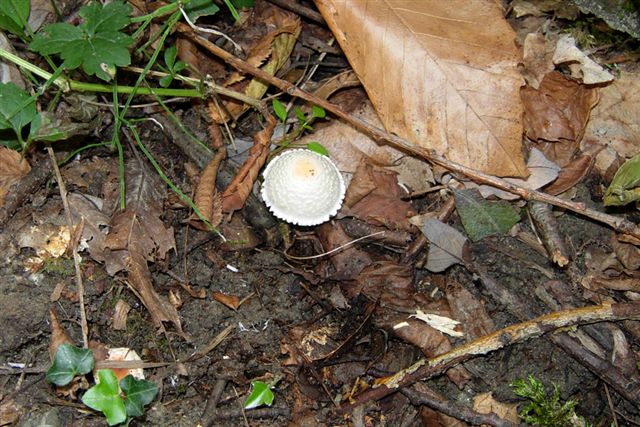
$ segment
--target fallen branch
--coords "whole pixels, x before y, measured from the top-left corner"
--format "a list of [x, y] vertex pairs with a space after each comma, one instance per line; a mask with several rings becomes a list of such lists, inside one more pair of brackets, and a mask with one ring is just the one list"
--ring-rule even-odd
[[626, 319], [640, 319], [640, 303], [606, 303], [601, 305], [559, 311], [544, 315], [531, 320], [509, 326], [460, 346], [444, 354], [428, 359], [422, 359], [405, 369], [385, 379], [380, 386], [368, 390], [359, 395], [353, 402], [342, 404], [341, 410], [350, 411], [357, 406], [369, 401], [378, 400], [402, 388], [407, 387], [417, 382], [431, 378], [458, 364], [471, 359], [478, 355], [484, 355], [510, 345], [516, 344], [563, 327], [607, 321], [614, 321]]
[[525, 200], [535, 200], [549, 204], [572, 211], [607, 225], [620, 232], [640, 238], [640, 228], [630, 221], [625, 219], [587, 208], [583, 203], [575, 203], [538, 191], [516, 185], [502, 179], [479, 171], [449, 160], [431, 150], [416, 146], [397, 136], [389, 133], [367, 122], [348, 113], [336, 105], [300, 89], [291, 83], [273, 76], [266, 72], [245, 62], [206, 39], [200, 36], [187, 25], [178, 23], [177, 27], [178, 31], [189, 36], [195, 42], [237, 69], [250, 74], [262, 80], [271, 84], [290, 95], [297, 97], [321, 107], [347, 122], [356, 129], [366, 134], [379, 143], [385, 143], [403, 151], [425, 159], [446, 169], [466, 176], [478, 183], [486, 184], [519, 196]]

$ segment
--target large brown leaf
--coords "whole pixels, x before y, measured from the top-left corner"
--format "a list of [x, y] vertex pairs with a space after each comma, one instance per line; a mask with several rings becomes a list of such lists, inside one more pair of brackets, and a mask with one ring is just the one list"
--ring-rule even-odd
[[453, 1], [431, 0], [316, 0], [317, 5], [366, 89], [387, 130], [395, 133], [420, 146], [433, 149], [450, 159], [489, 173], [502, 176], [526, 176], [527, 172], [521, 151], [522, 111], [519, 94], [522, 78], [516, 68], [520, 56], [513, 42], [515, 35], [503, 17], [498, 2], [487, 0], [459, 0]]

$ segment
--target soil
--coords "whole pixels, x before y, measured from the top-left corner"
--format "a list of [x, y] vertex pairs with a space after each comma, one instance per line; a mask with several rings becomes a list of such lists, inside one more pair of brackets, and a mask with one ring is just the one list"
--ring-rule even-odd
[[[154, 290], [175, 305], [184, 334], [170, 321], [159, 326], [133, 290], [126, 270], [111, 274], [86, 251], [81, 252], [81, 272], [89, 339], [107, 347], [125, 347], [136, 350], [146, 362], [168, 362], [163, 366], [145, 369], [146, 378], [159, 386], [159, 392], [142, 417], [131, 420], [130, 426], [238, 426], [327, 426], [358, 425], [383, 426], [456, 425], [452, 417], [433, 418], [428, 407], [414, 404], [400, 391], [344, 414], [339, 405], [373, 387], [374, 381], [394, 374], [424, 357], [432, 357], [466, 342], [466, 338], [446, 338], [437, 331], [422, 342], [414, 335], [395, 334], [392, 325], [409, 316], [419, 302], [445, 315], [469, 310], [468, 322], [461, 327], [475, 337], [564, 308], [584, 306], [610, 298], [623, 301], [623, 292], [592, 291], [581, 286], [580, 279], [587, 274], [591, 247], [611, 253], [612, 230], [570, 212], [555, 212], [572, 254], [571, 265], [562, 269], [513, 233], [486, 238], [470, 245], [468, 264], [454, 266], [442, 273], [431, 273], [424, 268], [428, 246], [410, 260], [404, 259], [410, 244], [401, 247], [367, 241], [357, 243], [345, 263], [352, 267], [367, 256], [370, 264], [394, 266], [394, 273], [363, 286], [358, 275], [346, 274], [335, 257], [299, 260], [286, 257], [314, 255], [322, 251], [320, 228], [290, 226], [249, 207], [235, 213], [227, 243], [212, 233], [196, 230], [186, 223], [190, 213], [170, 194], [162, 205], [162, 223], [174, 230], [176, 248], [148, 263]], [[56, 180], [50, 176], [30, 191], [28, 199], [2, 227], [0, 242], [0, 393], [4, 419], [17, 426], [105, 426], [105, 419], [45, 381], [45, 372], [50, 365], [51, 309], [55, 312], [75, 345], [82, 346], [81, 317], [73, 258], [68, 251], [58, 256], [42, 255], [36, 250], [52, 243], [51, 235], [43, 242], [24, 244], [29, 232], [65, 225], [64, 208]], [[613, 408], [619, 414], [618, 425], [638, 425], [640, 407], [607, 385], [601, 372], [588, 368], [580, 358], [549, 337], [553, 332], [477, 356], [422, 383], [447, 404], [471, 407], [476, 396], [489, 391], [495, 400], [514, 407], [524, 403], [513, 392], [512, 382], [533, 375], [550, 389], [557, 384], [561, 401], [577, 399], [576, 413], [598, 426], [611, 425]], [[117, 165], [117, 153], [100, 147], [82, 154], [61, 168], [70, 193], [81, 193], [104, 199], [109, 165]], [[638, 346], [638, 321], [614, 324], [599, 323], [558, 332], [604, 351], [602, 371], [609, 369], [617, 345], [612, 330], [622, 331], [634, 361]], [[195, 159], [149, 122], [139, 128], [148, 148], [171, 180], [182, 189], [194, 188], [182, 166]], [[242, 405], [254, 380], [275, 380], [273, 406], [243, 413]], [[603, 177], [593, 174], [577, 187], [576, 198], [602, 210], [601, 195], [596, 191], [607, 186]], [[206, 140], [205, 107], [184, 103], [178, 115], [199, 136]], [[83, 141], [55, 147], [60, 155], [88, 143], [110, 139], [111, 124], [103, 123], [100, 132]], [[444, 205], [447, 200], [436, 192], [411, 201], [417, 212]], [[239, 123], [248, 141], [262, 125], [257, 114], [251, 114]], [[114, 329], [114, 317], [119, 301], [130, 306], [124, 330]], [[214, 298], [214, 292], [243, 301], [235, 310]], [[470, 306], [456, 306], [454, 295], [469, 295]], [[464, 232], [456, 213], [448, 223]], [[231, 333], [212, 346], [217, 336], [230, 326]], [[31, 154], [35, 160], [47, 157], [39, 147]], [[638, 222], [632, 208], [618, 212]], [[126, 162], [136, 162], [140, 158], [127, 149]], [[519, 230], [532, 234], [530, 222], [523, 221]], [[408, 231], [412, 243], [419, 237], [418, 228]], [[346, 224], [347, 219], [335, 219], [328, 227]], [[49, 164], [34, 161], [34, 170]], [[634, 369], [629, 382], [637, 380], [638, 372]], [[508, 301], [520, 302], [524, 312]], [[81, 181], [74, 170], [83, 170]]]

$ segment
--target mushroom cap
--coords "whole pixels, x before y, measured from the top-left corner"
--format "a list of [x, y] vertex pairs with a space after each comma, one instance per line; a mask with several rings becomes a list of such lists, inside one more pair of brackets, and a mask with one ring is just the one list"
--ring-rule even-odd
[[321, 224], [337, 213], [342, 204], [345, 193], [345, 185], [341, 173], [335, 165], [328, 157], [306, 149], [295, 149], [286, 151], [271, 160], [263, 172], [264, 180], [261, 192], [262, 197], [266, 204], [276, 217], [297, 225], [308, 226]]

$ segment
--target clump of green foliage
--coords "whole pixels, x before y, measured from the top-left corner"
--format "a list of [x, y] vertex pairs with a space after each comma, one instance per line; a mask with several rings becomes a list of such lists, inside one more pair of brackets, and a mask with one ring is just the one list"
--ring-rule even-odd
[[527, 379], [518, 379], [511, 384], [514, 394], [529, 401], [519, 410], [519, 417], [528, 424], [545, 427], [561, 427], [573, 425], [572, 420], [575, 416], [575, 408], [578, 404], [578, 400], [569, 400], [563, 403], [560, 401], [560, 391], [558, 385], [554, 383], [553, 390], [550, 394], [546, 391], [543, 383], [530, 374]]

